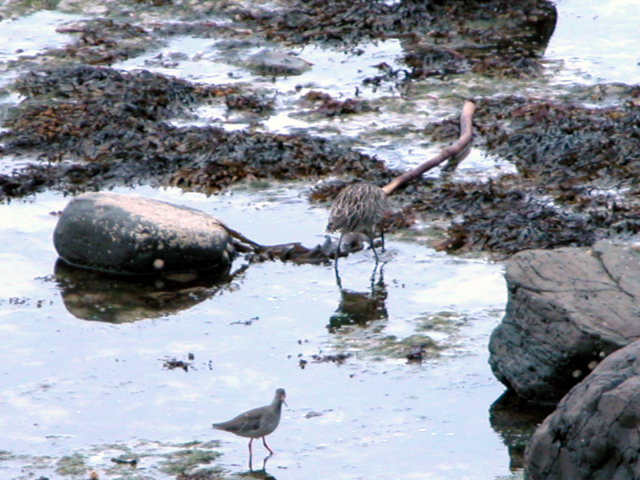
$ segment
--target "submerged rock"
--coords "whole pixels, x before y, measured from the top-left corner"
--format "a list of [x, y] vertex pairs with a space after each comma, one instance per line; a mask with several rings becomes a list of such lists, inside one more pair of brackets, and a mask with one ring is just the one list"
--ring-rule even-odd
[[311, 68], [312, 64], [302, 59], [292, 55], [273, 50], [265, 49], [247, 59], [246, 64], [248, 69], [257, 74], [267, 76], [276, 76], [299, 75], [307, 71]]
[[636, 341], [605, 359], [586, 379], [576, 386], [563, 398], [555, 412], [548, 417], [535, 432], [525, 452], [525, 467], [526, 477], [531, 480], [552, 480], [559, 479], [586, 480], [637, 479], [640, 471], [640, 436], [637, 431], [640, 421], [640, 341]]
[[231, 263], [234, 251], [227, 229], [219, 220], [201, 211], [160, 201], [145, 198], [109, 193], [86, 193], [73, 199], [63, 211], [54, 232], [54, 245], [60, 257], [70, 264], [96, 270], [128, 274], [144, 274], [225, 268]]
[[494, 373], [500, 381], [526, 399], [535, 403], [555, 404], [577, 383], [583, 379], [606, 356], [640, 338], [640, 251], [637, 247], [598, 242], [591, 248], [563, 248], [551, 251], [537, 250], [522, 252], [513, 256], [507, 265], [506, 277], [509, 294], [505, 317], [490, 338], [490, 363]]

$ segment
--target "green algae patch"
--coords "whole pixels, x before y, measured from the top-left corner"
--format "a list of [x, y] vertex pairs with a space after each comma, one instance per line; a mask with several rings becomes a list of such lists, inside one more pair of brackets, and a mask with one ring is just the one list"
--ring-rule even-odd
[[447, 334], [453, 334], [458, 332], [460, 328], [468, 324], [469, 320], [467, 316], [454, 312], [443, 311], [421, 317], [416, 320], [417, 324], [416, 329], [420, 332], [427, 332], [431, 331], [435, 332], [439, 332]]
[[68, 475], [73, 476], [86, 474], [87, 470], [87, 466], [85, 462], [85, 455], [78, 453], [74, 453], [74, 454], [66, 456], [61, 457], [56, 464], [56, 472], [61, 475]]
[[373, 345], [368, 351], [373, 355], [373, 359], [396, 358], [394, 359], [407, 358], [412, 355], [412, 351], [416, 350], [421, 351], [422, 358], [430, 358], [437, 357], [441, 349], [436, 342], [427, 335], [417, 333], [404, 338], [399, 338], [393, 335], [389, 335], [382, 338], [378, 345]]
[[180, 444], [175, 445], [180, 448], [186, 448], [184, 449], [198, 447], [202, 449], [210, 449], [219, 448], [220, 442], [215, 440], [204, 442], [194, 440], [194, 441], [187, 442]]
[[[159, 463], [159, 468], [162, 472], [173, 475], [185, 475], [203, 471], [197, 468], [202, 465], [208, 465], [219, 457], [220, 453], [211, 450], [199, 448], [189, 448], [163, 455], [167, 459]], [[222, 469], [212, 468], [206, 468], [207, 472], [221, 473]]]
[[222, 455], [214, 449], [219, 447], [219, 441], [192, 441], [180, 443], [167, 443], [145, 440], [138, 440], [130, 444], [106, 444], [83, 448], [62, 457], [43, 457], [24, 455], [17, 456], [8, 451], [0, 450], [0, 460], [4, 468], [22, 472], [23, 476], [15, 476], [10, 478], [66, 478], [87, 480], [96, 476], [101, 480], [201, 480], [222, 479], [225, 472], [222, 468], [212, 463]]
[[461, 329], [469, 324], [470, 320], [466, 314], [448, 311], [434, 313], [428, 313], [411, 320], [413, 333], [406, 336], [387, 333], [388, 318], [371, 321], [336, 324], [334, 316], [328, 328], [333, 335], [331, 340], [332, 352], [321, 355], [311, 355], [309, 359], [303, 358], [299, 361], [302, 369], [310, 363], [326, 363], [330, 361], [340, 365], [352, 359], [380, 361], [394, 361], [405, 359], [410, 363], [418, 362], [439, 357], [443, 351], [455, 347]]
[[364, 328], [357, 326], [345, 325], [335, 332], [332, 343], [336, 351], [353, 353], [359, 359], [379, 361], [407, 358], [411, 355], [412, 350], [419, 349], [423, 358], [434, 358], [438, 356], [442, 348], [428, 335], [421, 333], [416, 333], [402, 338], [384, 333], [385, 325], [380, 322]]

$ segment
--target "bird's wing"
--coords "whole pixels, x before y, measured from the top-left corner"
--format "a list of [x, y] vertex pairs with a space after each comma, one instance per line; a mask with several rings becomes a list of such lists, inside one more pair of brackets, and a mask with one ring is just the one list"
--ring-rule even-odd
[[260, 428], [260, 421], [262, 416], [258, 410], [260, 409], [255, 409], [242, 413], [230, 421], [213, 425], [219, 428], [234, 433], [248, 433], [256, 431]]

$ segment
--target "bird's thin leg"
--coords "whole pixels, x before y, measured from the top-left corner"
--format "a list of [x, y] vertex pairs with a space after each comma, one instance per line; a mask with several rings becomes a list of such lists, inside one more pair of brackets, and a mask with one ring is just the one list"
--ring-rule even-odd
[[342, 289], [341, 281], [338, 270], [338, 260], [340, 252], [340, 248], [344, 234], [344, 232], [342, 232], [339, 239], [338, 245], [336, 251], [336, 255], [334, 265], [335, 274], [337, 286], [341, 289]]
[[252, 444], [253, 438], [251, 438], [249, 442], [248, 447], [250, 455], [250, 460], [252, 456]]
[[337, 274], [338, 268], [338, 261], [340, 254], [340, 249], [342, 242], [344, 234], [344, 232], [342, 232], [339, 239], [336, 251], [336, 255], [334, 263], [334, 268], [336, 272], [336, 276]]
[[378, 255], [375, 249], [374, 245], [373, 236], [369, 237], [369, 242], [370, 246], [374, 253], [376, 261], [376, 267], [379, 261]]
[[263, 443], [265, 447], [270, 453], [272, 455], [274, 454], [273, 450], [268, 446], [266, 442], [266, 438], [264, 437], [262, 437]]
[[382, 244], [381, 249], [383, 253], [385, 250], [384, 236], [384, 232], [383, 229], [380, 230], [381, 234], [381, 242]]

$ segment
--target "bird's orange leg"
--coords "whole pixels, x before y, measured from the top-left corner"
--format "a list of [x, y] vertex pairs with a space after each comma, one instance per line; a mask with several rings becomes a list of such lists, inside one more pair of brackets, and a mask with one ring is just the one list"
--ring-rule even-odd
[[266, 442], [266, 438], [264, 437], [262, 437], [263, 443], [266, 449], [273, 455], [274, 453], [272, 449], [268, 446]]

